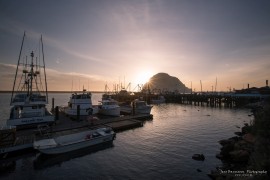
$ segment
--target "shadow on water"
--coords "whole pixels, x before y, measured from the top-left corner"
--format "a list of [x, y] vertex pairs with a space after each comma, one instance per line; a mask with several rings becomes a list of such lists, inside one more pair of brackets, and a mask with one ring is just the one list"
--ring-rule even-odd
[[114, 146], [112, 142], [108, 142], [108, 143], [98, 145], [81, 149], [70, 152], [64, 154], [52, 155], [48, 155], [39, 153], [33, 163], [34, 163], [34, 169], [39, 170], [51, 167], [57, 165], [61, 165], [62, 162], [69, 161], [69, 160], [85, 156], [103, 150], [110, 148], [113, 148]]
[[0, 159], [0, 177], [4, 175], [10, 174], [16, 170], [16, 165], [18, 160], [20, 160], [24, 158], [29, 158], [35, 156], [36, 152], [27, 150], [28, 151], [24, 151], [17, 153], [16, 153], [9, 157]]
[[2, 175], [8, 174], [15, 171], [16, 167], [16, 161], [7, 161], [3, 162], [0, 162], [0, 178], [1, 176]]

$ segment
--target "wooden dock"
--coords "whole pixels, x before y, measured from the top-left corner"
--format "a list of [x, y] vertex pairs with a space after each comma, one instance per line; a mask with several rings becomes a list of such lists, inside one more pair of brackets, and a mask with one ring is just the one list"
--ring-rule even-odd
[[51, 126], [49, 128], [45, 126], [34, 129], [10, 130], [9, 132], [5, 132], [1, 130], [2, 132], [0, 135], [0, 154], [2, 158], [5, 158], [16, 152], [28, 149], [33, 149], [33, 143], [35, 139], [39, 139], [58, 136], [66, 134], [70, 134], [90, 129], [94, 129], [102, 127], [110, 127], [116, 132], [143, 126], [143, 121], [150, 120], [154, 117], [151, 115], [131, 115], [116, 117], [105, 117], [91, 118], [83, 116], [79, 117], [79, 119], [76, 117], [69, 117], [60, 111], [58, 115], [58, 120], [55, 120], [55, 123]]
[[115, 132], [122, 131], [127, 129], [136, 128], [134, 127], [139, 127], [143, 126], [143, 122], [138, 120], [130, 119], [131, 120], [126, 120], [114, 122], [107, 123], [106, 125], [112, 127], [110, 128], [114, 129]]
[[[190, 105], [198, 106], [217, 107], [230, 107], [228, 108], [236, 107], [240, 107], [245, 105], [249, 103], [252, 103], [260, 101], [262, 97], [260, 96], [252, 95], [254, 96], [243, 96], [243, 94], [237, 94], [225, 93], [221, 94], [209, 93], [200, 93], [182, 94], [178, 94], [170, 93], [168, 94], [162, 94], [166, 100], [166, 103], [176, 103]], [[120, 102], [130, 102], [134, 100], [135, 99], [141, 99], [150, 103], [152, 99], [157, 99], [159, 95], [153, 94], [149, 94], [137, 93], [134, 95], [125, 95], [117, 94], [103, 95], [105, 96], [109, 96], [114, 99]], [[266, 97], [267, 95], [263, 96]]]

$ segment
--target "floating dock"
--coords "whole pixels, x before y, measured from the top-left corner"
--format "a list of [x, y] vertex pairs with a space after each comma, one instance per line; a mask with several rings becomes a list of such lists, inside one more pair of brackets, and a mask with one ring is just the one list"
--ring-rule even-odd
[[49, 127], [40, 125], [39, 128], [33, 129], [25, 129], [17, 130], [15, 129], [1, 130], [0, 137], [0, 152], [1, 158], [6, 158], [17, 152], [26, 150], [33, 149], [33, 141], [36, 139], [40, 139], [48, 137], [52, 137], [61, 135], [66, 134], [70, 134], [89, 129], [95, 129], [101, 127], [110, 127], [116, 132], [123, 131], [125, 130], [143, 126], [143, 121], [150, 120], [154, 117], [151, 115], [131, 115], [116, 117], [97, 117], [99, 118], [82, 116], [80, 117], [68, 117], [63, 113], [59, 111], [58, 118], [53, 125]]

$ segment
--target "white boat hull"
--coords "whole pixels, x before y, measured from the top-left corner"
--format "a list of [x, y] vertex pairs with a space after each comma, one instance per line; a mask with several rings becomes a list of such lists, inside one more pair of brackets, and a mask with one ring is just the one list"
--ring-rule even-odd
[[54, 121], [54, 116], [52, 115], [46, 115], [48, 116], [35, 117], [21, 118], [11, 119], [7, 120], [7, 126], [20, 126], [36, 124], [49, 123], [55, 122]]
[[112, 108], [105, 108], [107, 109], [103, 108], [100, 108], [99, 110], [99, 114], [109, 116], [120, 116], [120, 107], [116, 107]]
[[[71, 116], [76, 116], [77, 114], [77, 109], [73, 109], [68, 107], [64, 107], [64, 113]], [[88, 110], [86, 109], [80, 109], [80, 116], [86, 116], [91, 115], [91, 113], [89, 114]], [[99, 113], [98, 112], [98, 108], [96, 107], [92, 107], [93, 110], [92, 115], [95, 114]]]
[[88, 138], [88, 134], [89, 135], [96, 131], [94, 130], [90, 130], [92, 131], [87, 131], [74, 134], [67, 135], [58, 137], [53, 139], [46, 139], [38, 141], [34, 141], [33, 146], [33, 147], [41, 152], [41, 153], [46, 154], [52, 155], [53, 154], [60, 154], [69, 152], [89, 147], [108, 142], [113, 141], [115, 137], [115, 133], [112, 131], [108, 133], [101, 133], [103, 134], [97, 137]]

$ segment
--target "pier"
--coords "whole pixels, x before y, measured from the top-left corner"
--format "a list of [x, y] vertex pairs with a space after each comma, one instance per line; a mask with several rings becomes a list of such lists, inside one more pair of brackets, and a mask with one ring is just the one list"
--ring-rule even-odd
[[[261, 100], [266, 97], [269, 97], [269, 95], [263, 95], [251, 94], [247, 95], [239, 94], [225, 93], [221, 94], [215, 93], [200, 93], [180, 94], [169, 93], [167, 94], [160, 94], [166, 99], [166, 103], [176, 103], [190, 105], [198, 106], [217, 107], [226, 107], [230, 108], [235, 107], [240, 107], [249, 103], [252, 103], [257, 102]], [[103, 96], [109, 96], [114, 99], [120, 102], [130, 102], [134, 100], [135, 99], [139, 99], [139, 98], [148, 102], [150, 104], [152, 99], [157, 99], [159, 98], [157, 97], [161, 95], [151, 94], [140, 93], [136, 93], [133, 95], [124, 95], [124, 96], [120, 94], [106, 94]]]
[[[106, 117], [90, 118], [87, 116], [80, 116], [78, 120], [77, 117], [72, 117], [66, 116], [63, 112], [59, 111], [55, 111], [56, 119], [53, 125], [49, 126], [45, 125], [40, 125], [35, 129], [15, 129], [1, 130], [0, 137], [0, 150], [1, 158], [5, 158], [15, 153], [20, 152], [26, 150], [33, 150], [33, 143], [35, 139], [40, 139], [62, 135], [66, 134], [70, 134], [90, 129], [94, 129], [102, 127], [110, 127], [116, 132], [122, 131], [138, 127], [142, 127], [145, 120], [152, 120], [153, 116], [151, 115], [129, 115], [117, 117]], [[55, 108], [58, 109], [58, 107]]]

